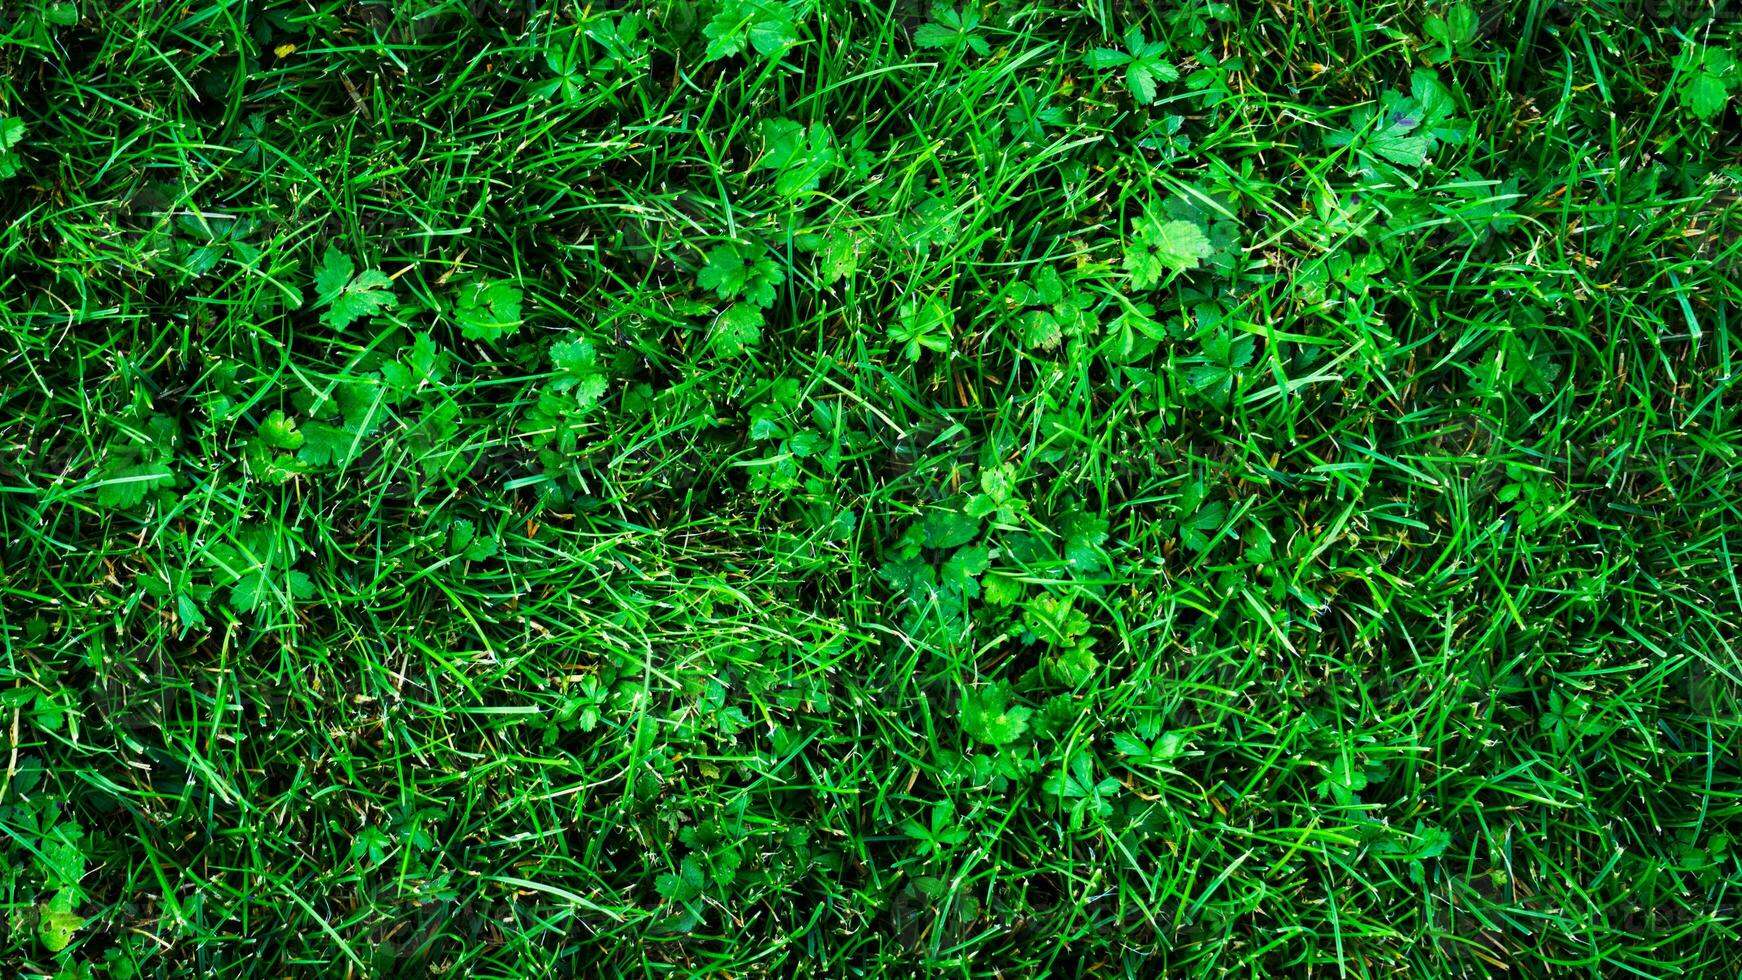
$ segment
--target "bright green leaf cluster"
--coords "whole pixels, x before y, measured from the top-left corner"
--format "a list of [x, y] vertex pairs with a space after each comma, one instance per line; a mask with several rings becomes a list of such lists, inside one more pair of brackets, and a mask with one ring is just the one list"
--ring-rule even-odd
[[329, 245], [315, 276], [316, 305], [326, 307], [321, 318], [324, 323], [336, 329], [345, 329], [358, 320], [384, 312], [397, 306], [397, 299], [391, 291], [392, 279], [378, 270], [366, 269], [359, 273], [349, 257]]

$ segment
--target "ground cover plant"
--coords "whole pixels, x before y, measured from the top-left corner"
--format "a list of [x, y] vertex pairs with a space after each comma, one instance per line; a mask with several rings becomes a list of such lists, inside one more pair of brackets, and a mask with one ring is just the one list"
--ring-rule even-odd
[[16, 977], [539, 976], [1736, 976], [1742, 816], [1737, 377], [1742, 377], [1742, 29], [1728, 6], [1674, 0], [1482, 3], [876, 3], [857, 0], [665, 0], [644, 4], [454, 0], [15, 0], [0, 8], [0, 967]]

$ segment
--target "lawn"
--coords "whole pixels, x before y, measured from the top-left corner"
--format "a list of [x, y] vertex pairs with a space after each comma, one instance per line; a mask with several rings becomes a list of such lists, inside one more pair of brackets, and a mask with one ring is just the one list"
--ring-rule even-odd
[[1742, 22], [1727, 5], [1664, 0], [875, 3], [870, 0], [176, 0], [7, 0], [0, 15], [0, 976], [81, 980], [163, 977], [1735, 977], [1742, 968], [1742, 390]]

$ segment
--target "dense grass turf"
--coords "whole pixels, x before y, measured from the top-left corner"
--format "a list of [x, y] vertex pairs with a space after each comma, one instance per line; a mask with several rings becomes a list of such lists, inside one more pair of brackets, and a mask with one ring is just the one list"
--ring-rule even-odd
[[1683, 2], [1030, 4], [927, 8], [851, 0], [674, 0], [641, 7], [444, 0], [18, 0], [0, 9], [0, 643], [0, 896], [7, 977], [1000, 975], [1735, 976], [1742, 877], [1738, 368], [1742, 368], [1742, 30], [1721, 6]]

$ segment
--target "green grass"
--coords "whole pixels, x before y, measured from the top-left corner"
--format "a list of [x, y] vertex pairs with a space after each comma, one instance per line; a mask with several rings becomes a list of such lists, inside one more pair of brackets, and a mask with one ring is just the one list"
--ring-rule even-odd
[[1742, 966], [1742, 582], [1742, 419], [1742, 28], [1728, 5], [1646, 2], [915, 5], [836, 0], [676, 0], [619, 10], [564, 2], [23, 0], [0, 9], [0, 601], [0, 972], [17, 977], [324, 976], [1734, 976]]

